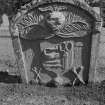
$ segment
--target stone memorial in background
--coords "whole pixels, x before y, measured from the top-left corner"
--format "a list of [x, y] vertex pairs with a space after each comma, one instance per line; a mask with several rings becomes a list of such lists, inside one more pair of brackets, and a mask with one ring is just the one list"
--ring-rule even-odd
[[17, 61], [18, 65], [18, 69], [20, 73], [22, 79], [24, 83], [30, 83], [30, 82], [38, 84], [43, 85], [49, 86], [50, 84], [54, 86], [70, 86], [75, 85], [80, 83], [85, 84], [87, 84], [89, 80], [90, 81], [95, 81], [95, 75], [96, 66], [98, 51], [100, 32], [100, 26], [101, 20], [99, 16], [88, 6], [84, 4], [79, 2], [75, 2], [75, 0], [51, 0], [53, 1], [47, 0], [49, 1], [32, 2], [23, 6], [21, 10], [13, 18], [11, 21], [10, 27], [13, 45], [14, 51]]

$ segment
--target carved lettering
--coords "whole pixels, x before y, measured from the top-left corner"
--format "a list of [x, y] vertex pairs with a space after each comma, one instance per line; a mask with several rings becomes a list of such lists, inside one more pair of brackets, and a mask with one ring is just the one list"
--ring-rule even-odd
[[37, 8], [41, 11], [59, 11], [66, 10], [68, 8], [65, 6], [54, 5], [50, 5], [52, 6], [42, 7]]

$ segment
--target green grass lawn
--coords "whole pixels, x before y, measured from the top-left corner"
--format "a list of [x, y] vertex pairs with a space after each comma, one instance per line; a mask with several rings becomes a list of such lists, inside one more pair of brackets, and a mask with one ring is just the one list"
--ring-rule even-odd
[[[71, 104], [70, 105], [104, 105], [105, 103], [105, 88], [104, 83], [100, 84], [96, 83], [98, 84], [89, 83], [88, 85], [83, 86], [79, 86], [64, 88], [52, 88], [46, 87], [35, 85], [18, 84], [2, 84], [1, 82], [0, 87], [0, 96], [3, 96], [1, 97], [0, 98], [0, 103], [2, 103], [4, 105], [3, 103], [7, 103], [6, 105], [20, 105], [19, 103], [20, 101], [21, 105], [41, 105], [39, 104], [35, 104], [36, 101], [38, 97], [38, 99], [43, 99], [40, 97], [44, 97], [45, 100], [47, 99], [45, 97], [49, 97], [52, 98], [47, 100], [53, 100], [53, 98], [58, 96], [61, 97], [66, 97], [66, 99], [70, 101]], [[26, 102], [29, 100], [30, 104]], [[55, 105], [53, 104], [47, 104], [50, 105]], [[54, 104], [57, 105], [61, 105], [59, 104]], [[33, 99], [34, 101], [34, 102], [32, 101]], [[45, 104], [40, 104], [43, 105]], [[65, 104], [60, 104], [63, 105]], [[45, 105], [47, 105], [46, 103]], [[66, 104], [68, 105], [70, 104]], [[5, 99], [5, 102], [4, 101]]]

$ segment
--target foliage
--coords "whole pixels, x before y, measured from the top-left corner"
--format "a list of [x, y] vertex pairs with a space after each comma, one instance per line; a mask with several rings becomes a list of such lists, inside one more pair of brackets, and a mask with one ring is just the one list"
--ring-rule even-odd
[[15, 14], [16, 14], [18, 9], [23, 5], [31, 1], [32, 0], [0, 0], [0, 25], [2, 22], [2, 15], [5, 14], [10, 18], [11, 17]]
[[23, 5], [31, 1], [32, 0], [0, 0], [0, 14], [7, 13], [5, 14], [10, 15], [17, 12], [17, 8], [18, 9]]
[[86, 3], [92, 7], [99, 7], [101, 3], [100, 0], [84, 0]]
[[[96, 83], [89, 83], [88, 85], [74, 86], [76, 87], [72, 86], [74, 87], [56, 88], [50, 88], [42, 86], [36, 85], [19, 84], [13, 85], [12, 90], [16, 90], [13, 92], [16, 93], [20, 95], [20, 96], [24, 96], [25, 98], [25, 94], [27, 97], [27, 95], [31, 96], [30, 95], [32, 96], [37, 95], [41, 96], [39, 95], [62, 95], [60, 96], [64, 95], [65, 96], [69, 99], [71, 97], [77, 97], [77, 99], [84, 100], [92, 100], [97, 101], [102, 103], [105, 103], [105, 88], [101, 86], [101, 82], [100, 84], [98, 83], [94, 84]], [[101, 104], [103, 105], [105, 104]]]

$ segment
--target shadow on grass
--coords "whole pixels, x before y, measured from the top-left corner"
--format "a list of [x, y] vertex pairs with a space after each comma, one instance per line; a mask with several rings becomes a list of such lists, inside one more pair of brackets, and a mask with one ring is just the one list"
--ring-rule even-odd
[[0, 83], [22, 83], [21, 77], [16, 75], [11, 75], [7, 73], [9, 72], [0, 72]]

